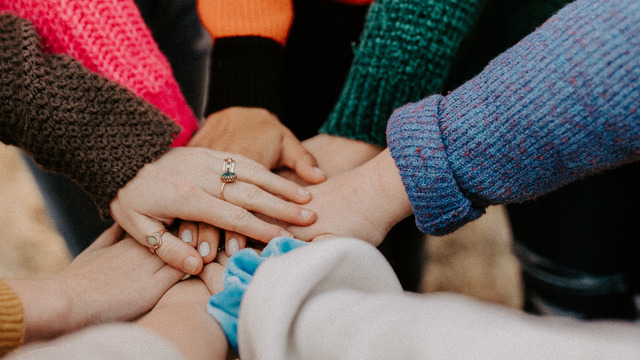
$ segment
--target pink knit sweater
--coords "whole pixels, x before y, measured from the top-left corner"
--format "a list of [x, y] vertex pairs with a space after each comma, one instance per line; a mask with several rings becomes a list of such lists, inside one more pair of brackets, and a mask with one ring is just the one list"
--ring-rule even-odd
[[41, 45], [45, 52], [71, 55], [89, 69], [122, 85], [158, 108], [180, 125], [183, 129], [172, 145], [177, 146], [186, 144], [198, 126], [197, 118], [188, 106], [174, 77], [169, 63], [159, 49], [141, 16], [133, 0], [0, 0], [0, 11], [10, 11], [32, 22], [41, 38]]

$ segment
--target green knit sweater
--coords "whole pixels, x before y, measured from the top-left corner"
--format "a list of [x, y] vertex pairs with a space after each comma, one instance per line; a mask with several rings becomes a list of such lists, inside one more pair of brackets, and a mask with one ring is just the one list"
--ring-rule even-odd
[[355, 48], [355, 57], [342, 93], [327, 121], [321, 127], [320, 132], [359, 140], [386, 147], [385, 131], [388, 118], [395, 108], [449, 88], [448, 84], [460, 83], [478, 73], [491, 59], [529, 33], [569, 1], [562, 0], [378, 0], [370, 8], [359, 44]]

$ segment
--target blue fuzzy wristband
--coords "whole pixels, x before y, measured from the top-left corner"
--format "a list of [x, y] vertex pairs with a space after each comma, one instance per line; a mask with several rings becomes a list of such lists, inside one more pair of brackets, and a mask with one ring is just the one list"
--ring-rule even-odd
[[224, 290], [210, 297], [207, 306], [207, 310], [220, 324], [227, 337], [230, 344], [238, 353], [237, 332], [237, 328], [238, 318], [242, 297], [250, 283], [256, 270], [261, 263], [269, 258], [279, 256], [308, 243], [291, 238], [279, 237], [270, 241], [259, 256], [254, 249], [243, 249], [231, 257], [228, 262], [223, 275], [223, 282]]

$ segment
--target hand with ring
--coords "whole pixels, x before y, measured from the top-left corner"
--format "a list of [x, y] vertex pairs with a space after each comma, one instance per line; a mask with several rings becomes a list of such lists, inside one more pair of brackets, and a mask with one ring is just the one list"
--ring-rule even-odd
[[[277, 236], [288, 234], [283, 227], [261, 220], [255, 213], [304, 227], [316, 221], [316, 214], [300, 205], [312, 200], [309, 191], [300, 186], [273, 173], [257, 163], [242, 156], [200, 148], [172, 148], [157, 160], [142, 167], [136, 177], [119, 190], [110, 207], [112, 217], [131, 235], [167, 263], [189, 274], [197, 274], [202, 270], [203, 262], [210, 262], [214, 258], [218, 248], [219, 236], [215, 227], [266, 242]], [[200, 237], [195, 234], [180, 233], [182, 240], [166, 230], [177, 219], [207, 224], [200, 229], [217, 235]]]

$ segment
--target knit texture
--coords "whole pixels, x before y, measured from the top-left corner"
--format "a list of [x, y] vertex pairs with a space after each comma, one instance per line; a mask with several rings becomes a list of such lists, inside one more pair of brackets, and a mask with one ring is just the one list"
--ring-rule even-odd
[[0, 280], [0, 357], [12, 350], [18, 347], [23, 343], [24, 339], [25, 326], [24, 321], [24, 312], [20, 298], [4, 281]]
[[91, 72], [67, 55], [43, 55], [36, 31], [29, 21], [4, 13], [0, 18], [0, 67], [0, 140], [7, 144], [19, 146], [33, 157], [36, 162], [48, 170], [62, 174], [77, 182], [95, 200], [104, 218], [109, 216], [109, 205], [119, 189], [135, 176], [138, 170], [147, 163], [152, 162], [168, 150], [180, 128], [154, 107], [119, 85]]
[[8, 10], [32, 22], [40, 35], [42, 47], [46, 53], [67, 54], [78, 60], [87, 68], [124, 86], [162, 111], [182, 127], [182, 131], [173, 145], [184, 145], [198, 126], [197, 119], [187, 104], [173, 75], [170, 65], [154, 41], [151, 33], [145, 24], [134, 2], [130, 0], [101, 1], [97, 0], [0, 0], [0, 10]]
[[274, 40], [263, 37], [246, 36], [242, 37], [218, 38], [215, 42], [210, 62], [210, 77], [208, 99], [205, 113], [209, 114], [233, 106], [258, 107], [266, 109], [280, 117], [282, 112], [281, 95], [281, 82], [283, 66], [284, 50], [282, 46]]
[[328, 119], [319, 130], [324, 133], [352, 138], [382, 146], [386, 146], [385, 131], [388, 118], [394, 109], [406, 103], [440, 91], [446, 78], [451, 61], [464, 37], [478, 14], [480, 0], [452, 0], [446, 1], [424, 0], [379, 0], [371, 6], [360, 41], [355, 51], [355, 57], [342, 93]]
[[[282, 118], [283, 91], [282, 82], [283, 73], [289, 70], [284, 68], [284, 53], [296, 11], [292, 0], [242, 1], [198, 0], [198, 11], [204, 25], [214, 40], [211, 61], [211, 77], [206, 114], [232, 106], [262, 107]], [[324, 29], [331, 31], [338, 20], [331, 14], [320, 12], [314, 15], [324, 27], [316, 29], [317, 34], [323, 34]], [[333, 0], [331, 5], [341, 5], [345, 8], [368, 5], [373, 0]], [[327, 4], [325, 0], [303, 0], [305, 8], [309, 3]], [[309, 66], [308, 73], [316, 71], [314, 67]], [[303, 74], [303, 79], [311, 79], [311, 75]], [[300, 118], [294, 121], [309, 123]], [[322, 51], [322, 44], [314, 44]], [[315, 135], [318, 125], [315, 125], [313, 131]], [[336, 9], [341, 6], [327, 6]], [[313, 42], [314, 38], [307, 41]]]
[[494, 0], [486, 0], [475, 23], [463, 40], [450, 68], [445, 86], [440, 91], [445, 93], [458, 87], [482, 71], [490, 61], [528, 35], [541, 25], [549, 18], [573, 0], [522, 0], [516, 1]]
[[536, 31], [495, 59], [477, 76], [446, 96], [435, 95], [397, 110], [390, 120], [388, 128], [389, 147], [399, 169], [421, 230], [436, 235], [447, 233], [478, 217], [486, 206], [527, 200], [553, 190], [569, 182], [596, 172], [640, 159], [640, 3], [634, 0], [612, 0], [596, 2], [580, 0], [565, 7]]

